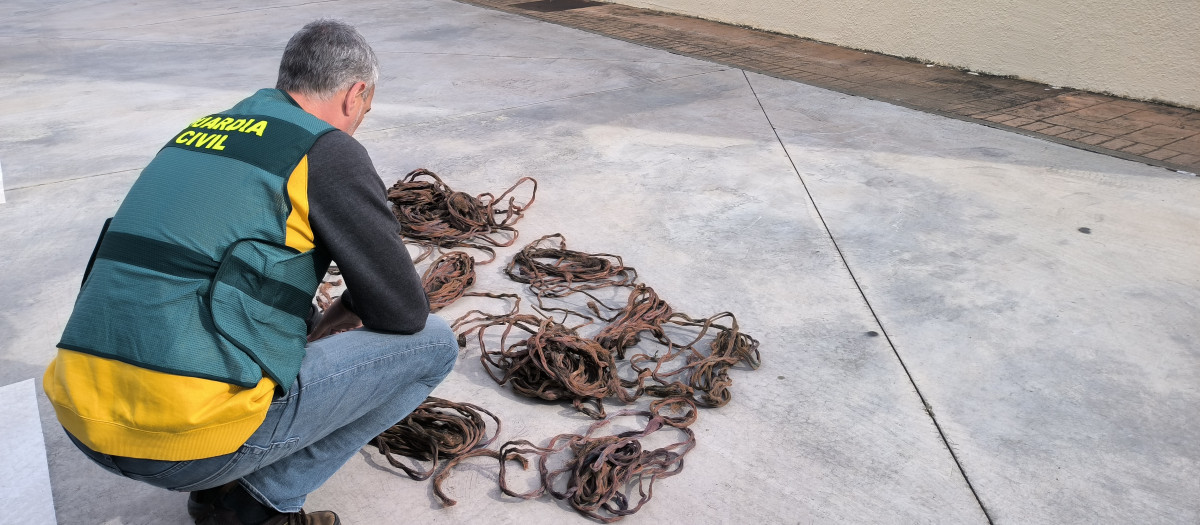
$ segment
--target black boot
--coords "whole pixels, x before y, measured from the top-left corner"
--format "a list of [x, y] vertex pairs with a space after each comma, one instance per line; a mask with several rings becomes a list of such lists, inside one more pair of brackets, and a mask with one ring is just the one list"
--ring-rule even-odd
[[195, 523], [201, 523], [213, 516], [222, 507], [221, 502], [222, 498], [235, 487], [239, 484], [236, 480], [235, 481], [213, 488], [192, 492], [189, 495], [187, 506], [188, 513]]
[[307, 513], [302, 510], [296, 513], [279, 513], [270, 507], [260, 503], [235, 481], [221, 487], [195, 492], [189, 497], [188, 510], [197, 525], [340, 525], [340, 520], [336, 514], [330, 511], [322, 511]]

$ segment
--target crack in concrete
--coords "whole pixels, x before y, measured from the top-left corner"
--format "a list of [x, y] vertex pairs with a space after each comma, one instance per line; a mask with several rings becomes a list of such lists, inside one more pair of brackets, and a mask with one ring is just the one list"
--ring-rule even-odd
[[917, 395], [925, 411], [937, 430], [939, 436], [954, 462], [976, 502], [990, 525], [994, 523], [989, 511], [982, 501], [937, 419], [931, 406], [924, 396], [870, 301], [865, 293], [819, 208], [803, 176], [799, 171], [785, 143], [783, 142], [745, 71], [741, 70], [748, 86], [766, 120], [794, 171], [801, 183], [825, 231], [857, 290], [871, 314]]
[[131, 172], [137, 172], [143, 168], [132, 168], [128, 169], [81, 176], [65, 179], [45, 182], [16, 187], [10, 187], [5, 190], [9, 192], [34, 188], [94, 178]]

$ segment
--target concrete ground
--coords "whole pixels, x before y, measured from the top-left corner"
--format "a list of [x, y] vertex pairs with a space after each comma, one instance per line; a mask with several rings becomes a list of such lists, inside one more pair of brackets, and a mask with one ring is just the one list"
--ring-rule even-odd
[[[257, 88], [270, 86], [283, 44], [295, 29], [317, 17], [339, 17], [357, 25], [379, 53], [384, 73], [372, 112], [358, 133], [388, 185], [417, 166], [432, 169], [462, 192], [500, 191], [524, 175], [542, 184], [515, 246], [501, 251], [501, 261], [480, 268], [479, 290], [519, 290], [500, 273], [503, 262], [528, 240], [561, 231], [574, 249], [619, 254], [675, 308], [698, 317], [732, 310], [745, 331], [762, 341], [763, 367], [735, 371], [732, 403], [703, 413], [695, 427], [698, 443], [681, 474], [656, 484], [652, 501], [626, 523], [1197, 523], [1200, 517], [1200, 330], [1200, 179], [975, 124], [786, 81], [449, 0], [263, 2], [253, 9], [231, 0], [197, 3], [12, 0], [0, 22], [0, 155], [5, 199], [0, 214], [0, 387], [34, 378], [56, 518], [59, 523], [186, 523], [185, 497], [112, 476], [87, 461], [66, 439], [40, 389], [40, 379], [69, 312], [96, 235], [142, 167], [170, 136], [196, 117], [226, 108]], [[460, 504], [441, 510], [428, 483], [410, 481], [366, 449], [309, 498], [309, 509], [336, 509], [346, 523], [582, 523], [568, 507], [553, 500], [519, 501], [499, 495], [494, 467], [482, 461], [460, 469], [445, 486]], [[503, 439], [545, 440], [589, 423], [568, 407], [520, 399], [485, 376], [472, 346], [436, 395], [483, 404], [505, 420]], [[0, 523], [21, 512], [23, 501], [6, 501]], [[455, 304], [446, 317], [489, 302]]]

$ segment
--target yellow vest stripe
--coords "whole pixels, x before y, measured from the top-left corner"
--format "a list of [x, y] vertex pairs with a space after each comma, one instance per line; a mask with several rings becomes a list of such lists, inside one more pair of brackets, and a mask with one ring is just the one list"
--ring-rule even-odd
[[302, 253], [314, 248], [314, 235], [309, 222], [309, 204], [307, 195], [308, 177], [308, 163], [306, 154], [299, 162], [288, 179], [287, 188], [292, 207], [286, 222], [287, 227], [285, 241], [286, 245], [293, 248]]

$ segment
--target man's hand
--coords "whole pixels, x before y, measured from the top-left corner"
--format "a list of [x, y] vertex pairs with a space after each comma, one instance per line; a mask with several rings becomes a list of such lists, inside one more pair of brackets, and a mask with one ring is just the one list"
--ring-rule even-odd
[[340, 297], [333, 300], [308, 335], [307, 341], [312, 342], [330, 335], [362, 327], [362, 321], [356, 314], [345, 307], [342, 302]]

